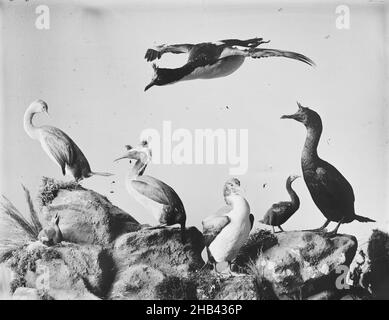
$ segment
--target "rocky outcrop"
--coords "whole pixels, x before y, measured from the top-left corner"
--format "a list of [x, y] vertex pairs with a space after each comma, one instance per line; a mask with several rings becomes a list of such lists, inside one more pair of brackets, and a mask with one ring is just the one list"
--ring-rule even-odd
[[353, 291], [342, 290], [335, 284], [342, 284], [341, 273], [345, 271], [355, 256], [357, 243], [353, 236], [345, 235], [330, 236], [307, 231], [284, 232], [275, 234], [256, 228], [239, 253], [233, 265], [235, 271], [243, 274], [235, 277], [219, 276], [209, 269], [199, 270], [204, 264], [202, 257], [204, 246], [203, 235], [194, 226], [187, 229], [186, 243], [181, 243], [180, 228], [150, 229], [140, 224], [128, 214], [111, 204], [104, 196], [73, 183], [64, 183], [45, 179], [39, 198], [43, 226], [57, 213], [60, 217], [59, 225], [65, 241], [49, 248], [37, 241], [25, 245], [8, 254], [6, 263], [15, 274], [9, 286], [15, 299], [205, 299], [259, 300], [278, 299], [305, 299], [318, 300], [358, 298]]
[[[357, 247], [357, 241], [355, 237], [347, 235], [337, 235], [331, 238], [325, 234], [316, 233], [307, 231], [297, 231], [293, 232], [285, 232], [276, 234], [278, 244], [265, 251], [256, 259], [255, 263], [256, 267], [267, 281], [271, 282], [274, 291], [279, 299], [305, 299], [316, 294], [326, 291], [329, 292], [335, 292], [341, 288], [342, 282], [339, 276], [343, 273], [347, 271], [355, 255]], [[331, 297], [331, 294], [323, 295], [323, 297]]]
[[257, 300], [258, 296], [255, 284], [255, 277], [250, 275], [245, 276], [240, 276], [229, 278], [222, 282], [218, 293], [216, 294], [215, 299], [220, 300]]
[[56, 213], [60, 216], [59, 226], [63, 235], [64, 241], [83, 244], [108, 245], [120, 235], [124, 233], [139, 230], [141, 226], [133, 217], [119, 208], [111, 204], [107, 198], [91, 190], [84, 189], [80, 185], [73, 183], [64, 183], [45, 178], [43, 183], [39, 197], [42, 218], [44, 226], [48, 224]]
[[147, 230], [142, 230], [125, 234], [118, 238], [115, 242], [113, 250], [113, 257], [118, 269], [118, 273], [115, 279], [110, 295], [110, 299], [156, 299], [158, 290], [163, 284], [164, 280], [172, 277], [176, 277], [184, 279], [189, 277], [190, 272], [200, 268], [204, 263], [201, 257], [201, 253], [204, 248], [202, 233], [192, 226], [186, 232], [187, 241], [183, 244], [181, 241], [180, 229], [176, 228]]

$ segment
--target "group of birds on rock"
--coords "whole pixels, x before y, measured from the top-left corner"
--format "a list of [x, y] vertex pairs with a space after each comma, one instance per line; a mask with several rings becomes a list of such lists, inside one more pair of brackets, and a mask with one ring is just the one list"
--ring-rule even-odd
[[[260, 44], [269, 43], [260, 37], [246, 40], [231, 39], [214, 42], [191, 44], [162, 45], [147, 50], [145, 57], [149, 62], [160, 58], [165, 53], [189, 53], [188, 62], [180, 68], [173, 69], [159, 68], [153, 65], [155, 74], [151, 82], [146, 86], [145, 91], [154, 86], [161, 86], [185, 80], [198, 79], [209, 79], [227, 76], [239, 68], [246, 57], [259, 58], [277, 56], [298, 60], [313, 66], [313, 61], [302, 54], [282, 50], [257, 48]], [[336, 168], [318, 156], [317, 149], [322, 129], [322, 121], [317, 112], [298, 104], [298, 110], [295, 114], [282, 116], [281, 119], [293, 119], [304, 124], [307, 130], [307, 134], [301, 158], [303, 177], [314, 202], [327, 220], [323, 226], [315, 231], [323, 231], [331, 221], [337, 222], [337, 227], [329, 234], [335, 234], [341, 224], [354, 221], [369, 222], [373, 220], [356, 214], [354, 208], [354, 195], [351, 185]], [[223, 194], [226, 205], [211, 216], [202, 221], [203, 232], [208, 258], [207, 264], [212, 264], [216, 273], [216, 263], [226, 262], [231, 266], [239, 251], [247, 240], [254, 223], [254, 217], [250, 211], [250, 206], [244, 195], [240, 181], [236, 178], [231, 178], [224, 185]], [[161, 181], [144, 173], [152, 158], [152, 151], [147, 141], [143, 141], [135, 147], [127, 145], [125, 154], [114, 161], [129, 159], [133, 164], [128, 172], [125, 182], [128, 193], [149, 211], [160, 224], [148, 229], [163, 228], [179, 225], [181, 229], [181, 239], [184, 244], [186, 240], [186, 213], [183, 203], [173, 188]], [[110, 173], [93, 172], [87, 159], [73, 140], [60, 129], [49, 126], [35, 127], [32, 121], [36, 113], [48, 113], [47, 103], [42, 100], [35, 100], [27, 109], [24, 116], [24, 129], [31, 138], [39, 141], [44, 151], [61, 169], [62, 175], [71, 174], [77, 182], [94, 175], [110, 176]], [[284, 231], [281, 226], [299, 209], [300, 203], [299, 197], [292, 188], [292, 183], [300, 176], [292, 175], [287, 178], [286, 187], [291, 200], [273, 204], [260, 222], [272, 226]], [[59, 225], [59, 217], [55, 216], [50, 226], [46, 227], [38, 237], [42, 242], [53, 245], [63, 240]]]

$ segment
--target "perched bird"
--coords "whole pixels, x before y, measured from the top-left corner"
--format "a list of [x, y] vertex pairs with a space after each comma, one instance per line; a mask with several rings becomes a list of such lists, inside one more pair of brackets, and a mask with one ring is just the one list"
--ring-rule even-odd
[[281, 225], [285, 223], [299, 208], [300, 202], [299, 198], [296, 193], [292, 188], [292, 182], [300, 177], [297, 175], [290, 175], [286, 181], [286, 188], [289, 195], [291, 199], [291, 201], [278, 202], [278, 203], [272, 205], [272, 207], [268, 210], [263, 219], [258, 222], [268, 225], [272, 225], [273, 233], [275, 233], [274, 226], [277, 226], [283, 232]]
[[60, 219], [58, 214], [55, 214], [50, 223], [48, 226], [41, 230], [38, 236], [38, 240], [44, 244], [48, 246], [52, 246], [57, 244], [61, 242], [63, 240], [63, 236], [61, 231], [59, 227], [59, 221]]
[[333, 166], [318, 156], [317, 149], [322, 131], [322, 122], [318, 113], [298, 103], [298, 110], [295, 114], [282, 116], [281, 119], [293, 119], [304, 124], [307, 130], [307, 134], [302, 153], [301, 161], [304, 180], [315, 204], [323, 214], [327, 220], [323, 226], [315, 231], [320, 231], [325, 229], [331, 221], [338, 223], [336, 227], [330, 234], [336, 234], [340, 225], [345, 223], [349, 223], [355, 220], [362, 222], [376, 222], [369, 218], [355, 214], [354, 203], [355, 199], [352, 187], [342, 174]]
[[256, 58], [277, 57], [285, 57], [301, 61], [310, 65], [314, 65], [313, 61], [307, 57], [301, 54], [293, 52], [274, 49], [256, 48], [257, 46], [270, 41], [265, 41], [261, 38], [255, 38], [246, 40], [231, 39], [214, 42], [210, 42], [195, 44], [191, 44], [161, 45], [147, 50], [144, 58], [148, 61], [152, 61], [156, 59], [160, 59], [163, 54], [168, 53], [188, 53], [189, 55], [187, 63], [183, 67], [171, 69], [165, 68], [160, 68], [153, 64], [154, 74], [151, 82], [145, 87], [145, 91], [155, 85], [160, 86], [174, 83], [180, 81], [198, 79], [210, 79], [228, 76], [238, 69], [243, 63], [246, 57]]
[[154, 217], [161, 225], [149, 229], [161, 228], [178, 224], [181, 226], [181, 240], [185, 243], [185, 231], [186, 215], [183, 203], [175, 191], [165, 183], [150, 176], [143, 175], [146, 168], [152, 157], [152, 153], [147, 141], [142, 141], [140, 145], [136, 147], [126, 146], [127, 152], [122, 156], [115, 160], [116, 161], [127, 158], [136, 162], [126, 176], [126, 188], [130, 195], [151, 212]]
[[111, 176], [112, 174], [108, 173], [92, 172], [88, 161], [82, 152], [73, 140], [68, 135], [58, 128], [50, 126], [42, 126], [38, 127], [33, 125], [33, 117], [38, 113], [44, 113], [48, 114], [48, 107], [45, 101], [37, 100], [30, 104], [24, 115], [24, 129], [31, 138], [40, 142], [43, 149], [51, 159], [53, 161], [60, 167], [63, 175], [67, 174], [71, 174], [77, 182], [85, 178], [91, 177], [92, 175]]
[[225, 201], [227, 206], [223, 207], [214, 215], [209, 217], [202, 221], [205, 244], [207, 249], [208, 261], [206, 264], [211, 263], [213, 264], [215, 272], [218, 273], [216, 264], [220, 262], [228, 262], [230, 269], [230, 273], [232, 274], [231, 268], [233, 260], [235, 259], [239, 251], [248, 238], [251, 229], [254, 221], [254, 217], [250, 212], [250, 208], [249, 204], [243, 195], [239, 180], [234, 177], [225, 183], [223, 192]]

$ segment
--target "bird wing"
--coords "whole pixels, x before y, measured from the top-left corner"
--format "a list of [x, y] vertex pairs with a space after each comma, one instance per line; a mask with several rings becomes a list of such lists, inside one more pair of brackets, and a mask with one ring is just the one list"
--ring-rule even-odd
[[187, 63], [196, 68], [198, 67], [202, 67], [216, 63], [220, 57], [223, 51], [227, 46], [223, 43], [212, 43], [209, 42], [205, 43], [198, 44], [193, 47], [189, 54], [188, 61]]
[[131, 185], [136, 191], [150, 199], [164, 205], [172, 205], [184, 208], [183, 205], [179, 197], [173, 189], [169, 186], [163, 182], [159, 180], [149, 176], [140, 176], [135, 180], [131, 181]]
[[272, 205], [271, 208], [269, 208], [264, 217], [260, 222], [270, 225], [276, 224], [277, 217], [278, 215], [283, 213], [291, 204], [288, 202], [280, 202]]
[[240, 46], [244, 47], [253, 48], [258, 46], [261, 44], [271, 42], [269, 41], [264, 41], [263, 38], [254, 38], [246, 40], [234, 39], [227, 39], [219, 41], [227, 45], [228, 46]]
[[301, 54], [294, 52], [275, 49], [253, 48], [252, 48], [246, 52], [250, 57], [255, 58], [279, 57], [284, 57], [293, 59], [298, 60], [312, 66], [316, 65], [315, 64], [311, 59]]
[[[205, 244], [208, 247], [222, 230], [223, 230], [225, 226], [229, 224], [231, 220], [228, 216], [224, 215], [218, 216], [212, 215], [214, 216], [209, 217], [202, 221], [203, 229], [203, 233]], [[227, 210], [229, 209], [224, 209]]]
[[74, 148], [73, 148], [75, 144], [70, 137], [65, 134], [64, 132], [57, 128], [53, 127], [46, 126], [42, 127], [43, 131], [43, 140], [48, 150], [55, 159], [60, 166], [62, 170], [63, 175], [65, 175], [65, 169], [66, 165], [72, 165], [74, 158]]
[[169, 45], [163, 44], [147, 50], [144, 58], [148, 61], [152, 61], [156, 59], [160, 59], [163, 54], [166, 53], [175, 53], [173, 54], [187, 53], [191, 50], [194, 45], [192, 44], [181, 44]]
[[85, 156], [77, 145], [66, 133], [59, 129], [55, 127], [47, 126], [40, 127], [43, 131], [43, 139], [46, 146], [48, 150], [56, 160], [60, 166], [62, 170], [64, 176], [66, 172], [65, 169], [67, 164], [71, 168], [77, 165], [85, 170], [85, 172], [91, 171], [89, 163]]
[[353, 206], [355, 199], [354, 193], [351, 185], [341, 173], [334, 167], [330, 164], [322, 160], [322, 164], [316, 169], [314, 182], [310, 181], [308, 182], [310, 191], [314, 199], [320, 206], [330, 208], [340, 208], [336, 211], [350, 209], [350, 206]]

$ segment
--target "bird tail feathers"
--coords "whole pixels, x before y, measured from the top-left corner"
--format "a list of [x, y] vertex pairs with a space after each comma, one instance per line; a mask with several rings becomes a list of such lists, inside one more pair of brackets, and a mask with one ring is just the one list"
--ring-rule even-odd
[[91, 172], [91, 175], [103, 176], [107, 177], [109, 176], [113, 176], [113, 174], [104, 172]]
[[355, 218], [357, 221], [362, 222], [376, 222], [376, 221], [366, 217], [358, 215], [356, 215]]
[[300, 61], [305, 63], [311, 66], [315, 66], [315, 63], [311, 59], [304, 55], [294, 52], [275, 49], [256, 48], [250, 55], [253, 58], [277, 57], [284, 57]]

